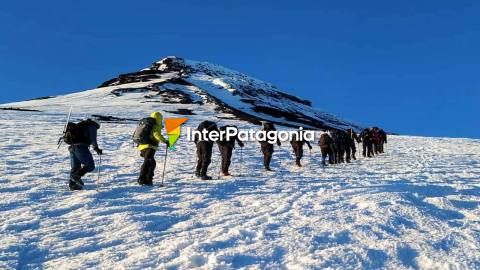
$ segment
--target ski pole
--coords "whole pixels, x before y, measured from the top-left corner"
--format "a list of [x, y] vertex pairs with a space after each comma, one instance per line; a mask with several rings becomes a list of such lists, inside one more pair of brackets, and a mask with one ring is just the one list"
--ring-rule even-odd
[[166, 166], [168, 151], [168, 146], [166, 146], [164, 161], [163, 167], [162, 178], [161, 185], [159, 186], [163, 187], [164, 185], [164, 179]]

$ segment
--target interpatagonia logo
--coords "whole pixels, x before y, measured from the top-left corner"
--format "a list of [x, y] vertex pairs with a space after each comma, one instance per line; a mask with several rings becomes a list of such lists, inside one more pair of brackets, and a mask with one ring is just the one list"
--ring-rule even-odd
[[165, 118], [165, 127], [167, 132], [170, 149], [175, 149], [175, 147], [174, 146], [180, 136], [181, 132], [181, 125], [186, 122], [189, 118]]
[[223, 130], [215, 130], [209, 131], [205, 129], [201, 131], [197, 130], [193, 130], [187, 126], [187, 141], [208, 141], [212, 142], [223, 141], [231, 141], [237, 138], [241, 141], [265, 141], [271, 144], [275, 144], [279, 141], [283, 142], [295, 140], [296, 141], [306, 141], [311, 142], [315, 141], [315, 131], [311, 130], [305, 130], [301, 127], [297, 130], [287, 130], [279, 131], [273, 130], [269, 131], [261, 130], [238, 130], [236, 127], [230, 126]]

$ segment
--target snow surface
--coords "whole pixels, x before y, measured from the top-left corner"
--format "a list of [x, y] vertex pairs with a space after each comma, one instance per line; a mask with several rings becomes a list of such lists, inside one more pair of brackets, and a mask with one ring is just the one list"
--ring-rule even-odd
[[[66, 117], [70, 97], [57, 99], [54, 107], [49, 100], [26, 102], [45, 112], [4, 111], [0, 116], [0, 153], [3, 173], [0, 182], [0, 269], [84, 269], [88, 268], [163, 269], [237, 269], [315, 269], [322, 268], [345, 269], [432, 269], [480, 269], [480, 263], [480, 154], [480, 140], [391, 136], [385, 155], [370, 159], [361, 159], [349, 165], [321, 167], [318, 147], [304, 158], [304, 167], [300, 169], [293, 166], [291, 149], [288, 143], [277, 149], [273, 161], [274, 173], [263, 173], [258, 143], [247, 143], [244, 153], [243, 177], [239, 176], [239, 149], [235, 150], [232, 172], [237, 176], [210, 181], [201, 181], [191, 177], [195, 160], [193, 144], [180, 139], [175, 152], [170, 152], [167, 160], [166, 187], [158, 187], [158, 177], [154, 188], [140, 187], [135, 183], [141, 159], [129, 140], [136, 123], [102, 123], [98, 141], [105, 150], [100, 187], [96, 192], [95, 173], [86, 176], [86, 190], [73, 193], [65, 189], [69, 166], [67, 146], [57, 149], [56, 142]], [[147, 104], [139, 105], [131, 95], [131, 103], [114, 97], [102, 106], [91, 101], [74, 108], [73, 115], [79, 118], [85, 112], [140, 118], [153, 109], [165, 109], [184, 105], [164, 105], [160, 108]], [[204, 106], [186, 125], [194, 127], [202, 119], [213, 118], [215, 113]], [[210, 173], [218, 175], [218, 151], [215, 147]], [[161, 169], [163, 160], [161, 151], [157, 154], [157, 176]], [[258, 127], [222, 119], [221, 124], [232, 123], [251, 128]], [[102, 95], [104, 89], [82, 93], [89, 96]], [[117, 108], [119, 100], [124, 101], [122, 109]]]

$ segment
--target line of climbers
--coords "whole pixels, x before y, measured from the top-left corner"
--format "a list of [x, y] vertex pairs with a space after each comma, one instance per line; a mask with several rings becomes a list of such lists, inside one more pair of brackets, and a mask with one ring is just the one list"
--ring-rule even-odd
[[[384, 145], [387, 141], [387, 135], [383, 130], [377, 127], [364, 129], [358, 137], [354, 130], [350, 128], [345, 131], [332, 129], [322, 133], [318, 142], [322, 155], [322, 163], [325, 167], [327, 156], [329, 164], [334, 164], [346, 162], [350, 163], [351, 159], [356, 160], [356, 143], [363, 142], [363, 157], [371, 157], [384, 152]], [[97, 143], [97, 131], [101, 126], [95, 121], [88, 119], [76, 124], [68, 122], [62, 139], [69, 145], [71, 165], [69, 187], [73, 190], [80, 190], [85, 185], [81, 179], [85, 174], [94, 170], [95, 166], [92, 155], [89, 150], [90, 144], [99, 156], [104, 152], [99, 147]], [[133, 140], [138, 146], [143, 161], [137, 182], [141, 185], [153, 186], [153, 179], [156, 166], [155, 155], [160, 143], [164, 144], [169, 148], [169, 142], [161, 133], [163, 126], [163, 115], [158, 112], [153, 112], [151, 116], [140, 121], [133, 135]], [[197, 160], [195, 171], [195, 175], [203, 180], [208, 180], [212, 179], [207, 173], [212, 156], [214, 141], [204, 140], [195, 137]], [[225, 138], [216, 142], [221, 156], [221, 173], [225, 176], [230, 175], [229, 169], [231, 162], [232, 154], [236, 144], [243, 148], [245, 144], [236, 136], [235, 138]], [[265, 171], [271, 171], [270, 165], [274, 150], [274, 145], [266, 139], [259, 142], [261, 151], [263, 155], [263, 163]], [[290, 141], [295, 157], [295, 164], [300, 167], [303, 154], [303, 146], [307, 144], [311, 151], [312, 145], [307, 141], [294, 139]], [[218, 132], [230, 128], [239, 129], [235, 126], [223, 126], [219, 128], [215, 122], [209, 121], [202, 121], [197, 128], [197, 132], [206, 130], [207, 134], [214, 131]], [[272, 122], [264, 122], [261, 129], [266, 132], [277, 130]], [[281, 147], [281, 142], [277, 140], [277, 145]]]
[[[327, 166], [326, 161], [327, 155], [329, 164], [336, 164], [345, 162], [350, 163], [351, 159], [356, 160], [356, 143], [362, 142], [363, 146], [363, 157], [370, 157], [384, 153], [384, 146], [387, 142], [387, 134], [381, 129], [377, 127], [363, 129], [359, 137], [351, 127], [345, 131], [332, 129], [322, 134], [318, 142], [322, 155], [322, 165]], [[214, 141], [203, 141], [195, 140], [197, 147], [197, 157], [196, 176], [204, 180], [208, 180], [213, 179], [207, 173], [211, 160], [212, 152]], [[217, 141], [221, 156], [222, 162], [221, 172], [226, 176], [230, 175], [228, 169], [231, 162], [232, 152], [236, 141], [241, 148], [245, 145], [236, 137], [229, 141]], [[259, 141], [262, 154], [263, 154], [263, 163], [265, 171], [271, 171], [270, 165], [274, 150], [274, 144], [266, 139]], [[295, 164], [301, 168], [301, 160], [303, 156], [303, 148], [305, 144], [312, 150], [310, 142], [293, 137], [290, 143], [293, 149], [295, 156]], [[207, 134], [213, 131], [226, 130], [227, 126], [217, 127], [216, 123], [211, 121], [204, 121], [198, 126], [197, 131], [207, 130]], [[267, 132], [270, 131], [276, 131], [274, 124], [270, 122], [264, 122], [262, 130]], [[277, 140], [277, 145], [281, 147], [281, 142]]]
[[364, 129], [358, 136], [352, 128], [345, 130], [347, 131], [337, 130], [329, 130], [321, 135], [319, 140], [319, 144], [322, 154], [322, 164], [326, 166], [326, 161], [327, 155], [329, 164], [345, 163], [344, 162], [350, 163], [352, 159], [356, 161], [356, 143], [362, 142], [363, 149], [362, 153], [363, 157], [372, 157], [379, 154], [384, 153], [384, 146], [387, 142], [387, 133], [378, 127]]

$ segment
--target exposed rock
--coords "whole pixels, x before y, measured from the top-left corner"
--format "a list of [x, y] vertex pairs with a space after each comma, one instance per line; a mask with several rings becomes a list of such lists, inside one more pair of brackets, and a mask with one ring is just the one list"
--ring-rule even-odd
[[23, 108], [9, 107], [0, 107], [0, 110], [6, 110], [17, 111], [34, 112], [41, 112], [40, 110], [32, 109]]
[[195, 115], [195, 114], [192, 110], [186, 109], [178, 109], [174, 111], [165, 111], [167, 112], [180, 115]]

